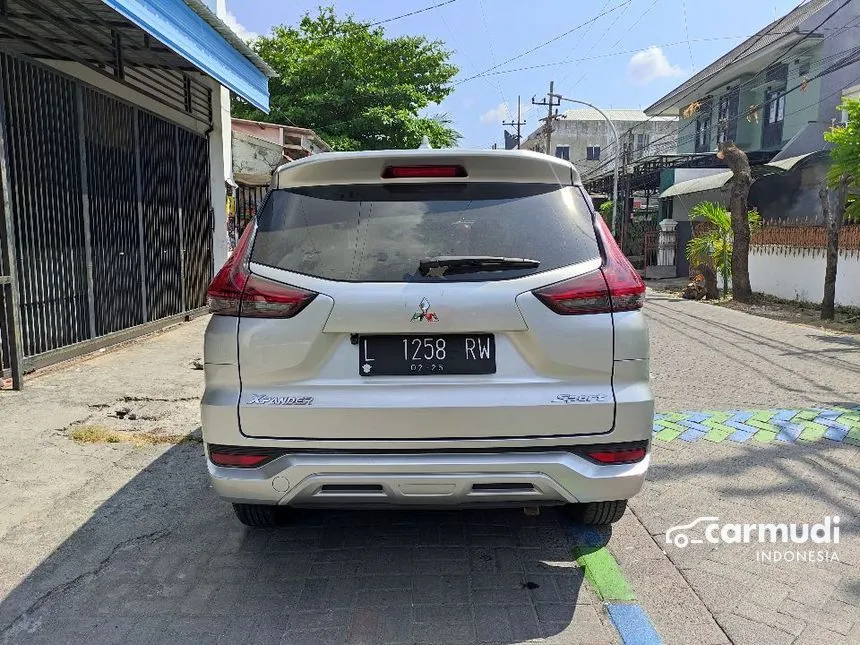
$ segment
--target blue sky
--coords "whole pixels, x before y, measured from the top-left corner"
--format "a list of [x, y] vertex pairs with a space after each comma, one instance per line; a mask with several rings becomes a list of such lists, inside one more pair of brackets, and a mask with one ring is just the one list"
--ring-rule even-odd
[[[517, 94], [522, 96], [525, 118], [524, 135], [537, 128], [546, 108], [532, 108], [530, 101], [535, 94], [539, 101], [548, 90], [549, 81], [554, 79], [557, 92], [608, 108], [644, 108], [704, 66], [798, 4], [798, 0], [566, 0], [456, 0], [448, 5], [383, 25], [388, 35], [420, 35], [445, 42], [461, 71], [455, 82], [496, 67], [497, 72], [552, 63], [545, 67], [488, 75], [460, 83], [442, 105], [431, 108], [428, 113], [447, 112], [463, 136], [462, 146], [484, 148], [503, 143], [501, 120], [516, 115]], [[244, 37], [268, 33], [275, 24], [296, 24], [305, 12], [315, 13], [318, 5], [333, 4], [339, 14], [352, 13], [357, 19], [376, 22], [436, 4], [442, 0], [330, 0], [227, 0], [231, 26]], [[506, 64], [500, 64], [566, 32], [606, 11], [606, 15], [535, 51]]]

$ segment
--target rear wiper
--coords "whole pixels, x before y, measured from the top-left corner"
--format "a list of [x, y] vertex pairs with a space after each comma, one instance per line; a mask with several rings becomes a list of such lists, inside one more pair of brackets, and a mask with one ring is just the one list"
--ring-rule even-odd
[[455, 273], [469, 273], [510, 269], [521, 269], [536, 268], [540, 266], [540, 262], [534, 259], [492, 256], [439, 256], [424, 259], [419, 262], [419, 270], [422, 276], [442, 277], [446, 274]]

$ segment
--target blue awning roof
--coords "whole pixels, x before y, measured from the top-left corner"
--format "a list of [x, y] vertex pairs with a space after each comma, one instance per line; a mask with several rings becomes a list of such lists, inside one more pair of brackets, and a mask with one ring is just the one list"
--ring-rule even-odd
[[237, 37], [229, 38], [232, 33], [200, 1], [190, 0], [194, 7], [182, 0], [101, 0], [107, 5], [147, 32], [198, 68], [258, 108], [267, 112], [269, 108], [268, 78], [275, 73], [245, 45]]

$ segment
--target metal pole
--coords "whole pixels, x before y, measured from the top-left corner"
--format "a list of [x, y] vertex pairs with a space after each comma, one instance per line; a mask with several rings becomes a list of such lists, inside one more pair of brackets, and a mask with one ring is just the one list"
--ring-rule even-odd
[[521, 115], [521, 98], [518, 94], [518, 103], [517, 126], [517, 150], [521, 149], [520, 145], [521, 141], [521, 126], [522, 122]]
[[86, 264], [87, 292], [89, 323], [88, 330], [90, 339], [96, 338], [97, 334], [95, 305], [93, 256], [92, 239], [92, 227], [88, 170], [87, 147], [86, 143], [87, 131], [83, 97], [84, 87], [76, 82], [75, 87], [78, 130], [79, 134], [79, 146], [82, 202], [82, 214], [84, 234], [84, 248]]
[[554, 95], [561, 101], [567, 101], [573, 103], [585, 105], [594, 109], [599, 112], [609, 125], [614, 138], [615, 148], [613, 187], [613, 196], [612, 201], [613, 205], [612, 220], [612, 234], [616, 235], [617, 223], [618, 193], [620, 144], [618, 134], [615, 126], [606, 114], [598, 107], [590, 103], [565, 97], [560, 95]]
[[[0, 289], [5, 311], [0, 311], [10, 355], [9, 360], [13, 389], [20, 391], [23, 387], [23, 374], [24, 348], [22, 336], [21, 315], [19, 300], [14, 222], [11, 203], [11, 184], [7, 143], [7, 115], [5, 111], [5, 83], [0, 82], [0, 212], [0, 269], [0, 275], [5, 264], [7, 275], [0, 277]], [[9, 58], [2, 58], [0, 62], [3, 68], [2, 73], [9, 79]], [[2, 368], [0, 368], [0, 380], [2, 380]]]
[[552, 80], [550, 84], [548, 100], [548, 114], [546, 122], [546, 154], [551, 155], [553, 154], [551, 150], [552, 122], [552, 116], [554, 89], [554, 83]]

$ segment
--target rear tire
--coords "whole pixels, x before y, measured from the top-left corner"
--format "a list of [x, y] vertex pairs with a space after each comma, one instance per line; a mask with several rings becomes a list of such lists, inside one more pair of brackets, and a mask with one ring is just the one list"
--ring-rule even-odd
[[592, 502], [577, 505], [575, 515], [578, 520], [584, 524], [589, 525], [605, 525], [615, 523], [621, 519], [626, 509], [627, 500], [610, 501]]
[[285, 509], [279, 506], [271, 505], [245, 504], [233, 503], [233, 509], [236, 516], [242, 524], [250, 527], [261, 528], [274, 528], [283, 525], [285, 520]]

